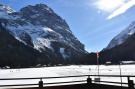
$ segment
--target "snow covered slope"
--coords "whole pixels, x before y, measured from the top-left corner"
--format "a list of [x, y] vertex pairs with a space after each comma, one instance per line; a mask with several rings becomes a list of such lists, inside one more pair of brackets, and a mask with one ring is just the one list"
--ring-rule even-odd
[[135, 33], [135, 22], [132, 22], [129, 26], [115, 37], [113, 38], [109, 44], [106, 49], [110, 49], [125, 42], [127, 38], [128, 38]]
[[0, 5], [0, 22], [3, 27], [4, 28], [13, 36], [18, 40], [26, 45], [35, 49], [42, 53], [44, 53], [51, 59], [60, 59], [58, 60], [67, 59], [74, 59], [81, 56], [85, 55], [86, 53], [84, 46], [73, 34], [65, 20], [63, 19], [59, 16], [50, 8], [47, 5], [43, 4], [37, 4], [34, 6], [30, 5], [23, 8], [18, 12], [16, 12], [13, 10], [8, 6]]
[[11, 15], [10, 17], [8, 14], [15, 12], [13, 9], [6, 5], [4, 5], [0, 4], [0, 18], [10, 19]]

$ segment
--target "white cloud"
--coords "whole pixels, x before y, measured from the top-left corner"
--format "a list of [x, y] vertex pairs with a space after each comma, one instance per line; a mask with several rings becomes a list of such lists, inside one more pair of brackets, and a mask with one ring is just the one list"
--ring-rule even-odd
[[119, 8], [112, 12], [113, 13], [106, 18], [108, 19], [112, 19], [112, 18], [122, 14], [124, 13], [129, 9], [135, 5], [135, 0], [130, 0], [130, 1], [126, 3]]
[[96, 8], [102, 11], [109, 12], [110, 13], [121, 6], [125, 3], [125, 0], [95, 0], [97, 1], [93, 4], [97, 7]]
[[124, 13], [129, 9], [135, 5], [135, 0], [96, 0], [94, 4], [98, 10], [111, 14], [107, 17], [108, 20], [120, 15]]

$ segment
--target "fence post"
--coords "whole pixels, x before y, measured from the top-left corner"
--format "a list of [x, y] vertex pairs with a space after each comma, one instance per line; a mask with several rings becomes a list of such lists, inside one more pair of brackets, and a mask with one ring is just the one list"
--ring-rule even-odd
[[43, 84], [42, 77], [39, 82], [39, 88], [42, 89], [43, 88]]
[[92, 80], [89, 75], [87, 79], [87, 84], [90, 84], [88, 85], [92, 84]]
[[132, 79], [131, 81], [129, 76], [128, 75], [128, 87], [130, 88], [134, 88], [134, 83]]

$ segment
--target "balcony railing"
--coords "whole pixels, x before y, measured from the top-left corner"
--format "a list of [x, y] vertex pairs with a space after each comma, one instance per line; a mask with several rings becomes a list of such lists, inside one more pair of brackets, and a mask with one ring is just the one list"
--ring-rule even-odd
[[[133, 81], [133, 80], [130, 79], [135, 77], [135, 76], [123, 75], [122, 76], [118, 75], [77, 75], [75, 76], [68, 76], [52, 77], [43, 77], [27, 78], [2, 78], [1, 77], [0, 82], [5, 81], [7, 81], [8, 84], [8, 81], [17, 80], [15, 81], [22, 80], [37, 80], [37, 83], [33, 84], [35, 83], [29, 84], [13, 84], [7, 85], [9, 84], [0, 85], [0, 87], [14, 87], [12, 86], [16, 87], [20, 86], [21, 87], [25, 87], [23, 86], [27, 87], [34, 86], [41, 87], [49, 85], [52, 86], [50, 85], [55, 86], [53, 85], [71, 84], [77, 83], [82, 84], [80, 83], [84, 84], [85, 83], [90, 84], [94, 83], [103, 84], [120, 85], [120, 86], [125, 85], [128, 87], [133, 88], [134, 88], [134, 84], [135, 85]], [[116, 78], [122, 78], [120, 79], [125, 78], [127, 79], [126, 83], [124, 80], [124, 82], [120, 81], [116, 82], [110, 80], [108, 81], [102, 81], [99, 79], [105, 78], [103, 77], [107, 78], [111, 78], [109, 77]], [[65, 79], [65, 81], [60, 82], [58, 81], [59, 82], [54, 82], [44, 83], [43, 80], [47, 81], [49, 79], [59, 79], [57, 80], [62, 79], [60, 78]], [[82, 80], [66, 81], [66, 79], [69, 79], [67, 78], [73, 78], [77, 79], [82, 78], [84, 79]]]

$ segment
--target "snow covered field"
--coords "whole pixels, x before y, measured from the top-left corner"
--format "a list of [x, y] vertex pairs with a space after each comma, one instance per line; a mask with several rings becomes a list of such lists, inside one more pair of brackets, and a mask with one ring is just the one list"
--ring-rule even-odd
[[[77, 65], [73, 65], [69, 66], [65, 66], [51, 67], [34, 68], [18, 69], [0, 69], [0, 78], [26, 78], [43, 77], [50, 77], [67, 76], [82, 75], [86, 75], [88, 74], [93, 75], [97, 75], [97, 66], [93, 65], [88, 66], [84, 65], [76, 66]], [[100, 65], [100, 75], [119, 75], [120, 73], [119, 66], [117, 65], [106, 66], [104, 65]], [[35, 79], [37, 80], [0, 80], [0, 85], [21, 84], [37, 84], [39, 81], [39, 79]], [[44, 80], [43, 79], [44, 83], [61, 82], [71, 81], [86, 80], [87, 77], [81, 77], [79, 78], [70, 78], [52, 79], [48, 79]], [[135, 75], [135, 65], [121, 65], [122, 75]], [[120, 82], [120, 78], [114, 78], [108, 77], [110, 78], [105, 77], [103, 78], [102, 76], [101, 81], [109, 81]], [[122, 81], [127, 82], [127, 78], [123, 78]], [[135, 82], [135, 78], [130, 78], [133, 79]], [[91, 78], [94, 79], [94, 77]], [[0, 88], [0, 89], [4, 89], [2, 88]]]

